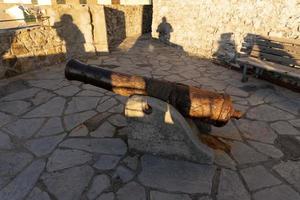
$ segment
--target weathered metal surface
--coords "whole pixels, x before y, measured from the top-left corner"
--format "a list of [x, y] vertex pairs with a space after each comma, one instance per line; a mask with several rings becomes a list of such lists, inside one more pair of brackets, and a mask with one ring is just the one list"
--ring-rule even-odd
[[138, 76], [115, 72], [96, 66], [87, 65], [73, 59], [66, 64], [65, 75], [68, 80], [76, 80], [103, 88], [124, 96], [130, 96], [136, 94], [146, 95], [160, 99], [167, 102], [175, 107], [184, 117], [198, 118], [206, 122], [216, 126], [223, 126], [232, 118], [240, 119], [242, 115], [241, 112], [234, 109], [229, 95], [213, 92], [199, 88], [182, 84]]

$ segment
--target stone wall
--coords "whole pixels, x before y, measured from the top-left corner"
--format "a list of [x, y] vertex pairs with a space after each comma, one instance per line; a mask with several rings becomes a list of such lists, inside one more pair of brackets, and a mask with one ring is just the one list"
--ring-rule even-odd
[[162, 21], [163, 16], [172, 27], [170, 35], [170, 42], [182, 46], [184, 50], [192, 54], [208, 58], [222, 54], [229, 60], [235, 57], [235, 50], [239, 51], [243, 40], [249, 33], [263, 35], [292, 38], [300, 40], [300, 4], [299, 0], [249, 0], [245, 1], [233, 0], [200, 0], [196, 1], [192, 0], [153, 0], [153, 15], [152, 32], [154, 37], [158, 37], [157, 28]]
[[109, 46], [113, 48], [122, 42], [126, 37], [138, 36], [144, 33], [151, 32], [152, 12], [152, 5], [132, 5], [128, 6], [122, 5], [110, 5], [105, 7], [105, 15], [107, 27], [108, 39]]
[[[64, 61], [68, 58], [84, 58], [95, 55], [100, 52], [108, 52], [109, 45], [116, 41], [121, 41], [126, 37], [141, 35], [143, 32], [143, 23], [144, 9], [142, 5], [136, 6], [122, 6], [118, 5], [106, 7], [99, 5], [84, 6], [80, 5], [57, 5], [53, 6], [47, 6], [41, 7], [42, 12], [49, 18], [40, 25], [16, 30], [0, 30], [0, 78], [18, 74], [44, 66], [55, 64]], [[148, 20], [147, 24], [152, 24]]]

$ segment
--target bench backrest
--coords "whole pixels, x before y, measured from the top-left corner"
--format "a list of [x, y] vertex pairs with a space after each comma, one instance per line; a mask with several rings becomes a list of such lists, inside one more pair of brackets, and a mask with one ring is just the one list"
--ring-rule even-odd
[[283, 38], [267, 37], [256, 35], [250, 35], [245, 38], [243, 45], [242, 51], [247, 54], [251, 57], [258, 58], [262, 60], [265, 60], [287, 66], [296, 67], [300, 67], [300, 40], [287, 39]]

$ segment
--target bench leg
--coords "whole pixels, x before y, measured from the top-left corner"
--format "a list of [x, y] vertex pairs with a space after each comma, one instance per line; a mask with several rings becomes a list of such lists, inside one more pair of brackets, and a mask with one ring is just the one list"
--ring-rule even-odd
[[260, 75], [260, 71], [261, 69], [257, 67], [255, 69], [255, 76], [257, 79]]
[[241, 81], [243, 82], [247, 82], [248, 80], [247, 74], [247, 70], [248, 66], [246, 65], [244, 65], [243, 68], [243, 76]]

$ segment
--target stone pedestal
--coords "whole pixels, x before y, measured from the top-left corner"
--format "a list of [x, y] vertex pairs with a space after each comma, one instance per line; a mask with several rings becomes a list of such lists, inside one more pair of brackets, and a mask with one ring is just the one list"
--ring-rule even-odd
[[199, 132], [197, 128], [193, 122], [184, 118], [174, 107], [167, 103], [158, 99], [146, 96], [134, 95], [128, 99], [125, 108], [125, 114], [128, 118], [129, 125], [131, 130], [128, 136], [128, 141], [129, 149], [133, 149], [138, 151], [184, 159], [200, 163], [213, 163], [213, 154], [212, 150], [202, 143], [197, 136]]

